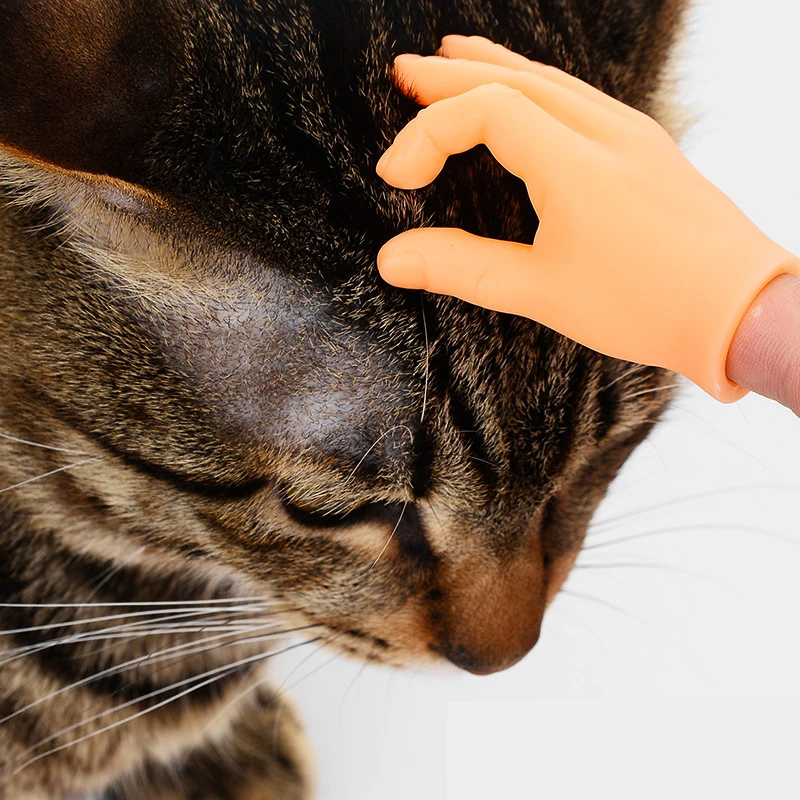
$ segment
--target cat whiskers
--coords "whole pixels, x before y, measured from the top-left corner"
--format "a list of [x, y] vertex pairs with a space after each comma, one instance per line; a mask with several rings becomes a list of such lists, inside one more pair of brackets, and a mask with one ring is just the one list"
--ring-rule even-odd
[[[407, 505], [408, 501], [404, 501], [402, 507], [399, 517], [391, 533], [383, 547], [369, 568], [370, 572], [376, 565], [385, 552], [393, 538], [403, 518]], [[355, 590], [354, 586], [353, 592]]]
[[[43, 703], [67, 692], [110, 676], [145, 665], [153, 665], [165, 662], [179, 662], [196, 655], [225, 646], [231, 647], [247, 643], [254, 643], [271, 640], [319, 626], [314, 624], [274, 630], [278, 625], [277, 619], [260, 616], [209, 637], [166, 647], [143, 655], [100, 671], [39, 698], [0, 720], [0, 725]], [[176, 632], [161, 628], [142, 632], [142, 635], [157, 635]], [[94, 631], [89, 641], [108, 638], [104, 631]], [[178, 632], [207, 632], [201, 627]], [[270, 628], [274, 629], [265, 634], [259, 632]], [[223, 641], [231, 637], [239, 637], [229, 642]], [[155, 670], [150, 673], [151, 677], [162, 670]], [[198, 676], [191, 676], [187, 681], [198, 679]], [[168, 691], [170, 687], [166, 687], [163, 691]], [[60, 640], [54, 644], [61, 644]]]
[[[146, 619], [77, 633], [11, 650], [0, 651], [8, 656], [0, 662], [0, 666], [22, 657], [54, 647], [84, 642], [157, 635], [173, 632], [204, 632], [213, 624], [218, 624], [218, 616], [199, 625], [196, 618], [225, 611], [229, 614], [261, 612], [269, 607], [253, 606], [233, 609], [192, 610], [188, 612], [179, 613], [175, 612], [155, 619]], [[16, 629], [0, 630], [0, 637], [69, 627], [73, 627], [155, 614], [164, 614], [164, 610], [158, 610], [76, 620], [60, 623], [53, 623]], [[191, 618], [192, 622], [178, 622], [178, 620]]]
[[800, 494], [800, 487], [791, 485], [779, 484], [754, 484], [716, 489], [665, 501], [654, 505], [636, 509], [603, 519], [593, 521], [589, 530], [589, 534], [595, 534], [602, 530], [626, 520], [667, 509], [682, 504], [699, 500], [705, 500], [716, 496], [735, 495], [741, 492], [762, 491], [786, 491]]
[[0, 489], [0, 494], [19, 488], [23, 486], [43, 479], [58, 473], [62, 472], [102, 460], [102, 457], [97, 456], [62, 466], [39, 475], [22, 481], [10, 486]]
[[384, 438], [395, 430], [402, 429], [408, 434], [412, 444], [414, 440], [413, 432], [406, 424], [398, 424], [389, 428], [381, 434], [377, 438], [364, 453], [357, 464], [345, 479], [345, 483], [349, 483], [355, 475], [362, 464], [369, 454]]
[[583, 592], [579, 592], [563, 587], [559, 590], [559, 594], [589, 602], [591, 602], [614, 611], [636, 622], [646, 626], [648, 625], [643, 619], [635, 615], [615, 604], [601, 598]]
[[720, 523], [700, 524], [693, 523], [682, 526], [670, 526], [637, 532], [602, 542], [595, 542], [584, 546], [581, 550], [586, 551], [609, 547], [620, 544], [626, 544], [633, 541], [674, 533], [684, 532], [691, 533], [698, 531], [721, 531], [726, 530], [757, 534], [796, 546], [800, 546], [800, 541], [788, 536], [777, 533], [768, 529], [752, 526], [719, 522]]
[[127, 557], [102, 572], [87, 599], [90, 600], [96, 595], [98, 591], [124, 569], [128, 566], [147, 550], [147, 546], [142, 546]]
[[194, 682], [200, 682], [156, 704], [96, 730], [34, 756], [26, 761], [13, 771], [15, 776], [34, 763], [48, 756], [72, 747], [153, 712], [190, 694], [212, 683], [234, 674], [243, 668], [320, 640], [321, 636], [285, 647], [281, 650], [263, 653], [241, 659], [231, 664], [222, 666], [174, 683], [101, 712], [56, 732], [20, 753], [20, 759], [55, 740], [83, 726], [136, 704]]
[[420, 294], [423, 326], [425, 341], [424, 382], [422, 407], [420, 419], [420, 424], [424, 421], [428, 395], [430, 364], [430, 347], [425, 310], [425, 299], [424, 294]]
[[90, 456], [91, 454], [86, 452], [39, 443], [16, 437], [8, 434], [0, 433], [0, 439], [4, 439], [13, 442], [37, 448], [74, 455], [83, 456]]
[[[230, 701], [223, 706], [206, 724], [203, 729], [203, 733], [210, 729], [231, 708], [272, 679], [270, 675], [265, 675], [238, 694]], [[284, 685], [293, 674], [319, 651], [315, 650], [308, 654], [297, 664], [293, 668], [283, 681], [281, 685], [275, 688], [275, 695], [281, 697], [282, 702], [280, 708], [277, 712], [273, 730], [277, 731], [280, 713], [285, 705], [283, 698]], [[326, 666], [341, 655], [343, 651], [334, 652], [333, 658], [327, 660], [322, 666]], [[332, 643], [343, 634], [338, 633], [329, 639], [325, 640], [328, 645]], [[310, 673], [302, 677], [306, 678], [313, 674], [321, 667], [317, 667]], [[278, 738], [275, 732], [272, 738], [277, 743]], [[319, 636], [314, 641], [324, 640], [324, 636]], [[297, 684], [293, 684], [290, 688]]]
[[598, 389], [601, 393], [606, 391], [621, 381], [632, 376], [642, 372], [645, 368], [639, 364], [635, 364], [622, 372], [609, 382]]
[[629, 394], [621, 395], [619, 399], [622, 403], [630, 401], [646, 395], [652, 395], [656, 396], [662, 393], [672, 392], [673, 391], [682, 388], [683, 384], [679, 383], [674, 383], [672, 384], [661, 385], [635, 391]]

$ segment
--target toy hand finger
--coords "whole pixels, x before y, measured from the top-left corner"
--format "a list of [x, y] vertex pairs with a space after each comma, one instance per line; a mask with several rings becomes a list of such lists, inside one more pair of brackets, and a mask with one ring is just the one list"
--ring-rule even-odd
[[430, 105], [443, 99], [464, 93], [483, 84], [500, 83], [519, 91], [558, 120], [576, 131], [591, 138], [596, 138], [610, 123], [615, 130], [619, 128], [619, 116], [593, 101], [530, 70], [523, 71], [485, 62], [437, 57], [417, 57], [402, 55], [395, 60], [395, 75], [400, 85], [422, 105]]
[[436, 54], [446, 58], [466, 59], [483, 62], [518, 70], [531, 70], [537, 62], [533, 62], [524, 56], [514, 52], [501, 45], [481, 36], [448, 35], [442, 38], [442, 43]]
[[634, 118], [640, 115], [636, 110], [613, 98], [587, 83], [555, 67], [531, 60], [483, 37], [471, 36], [450, 35], [444, 37], [438, 54], [448, 59], [467, 59], [496, 65], [516, 70], [531, 72], [600, 104], [607, 108], [628, 118]]
[[[504, 167], [526, 182], [531, 199], [538, 211], [545, 198], [547, 185], [559, 177], [559, 155], [568, 153], [571, 164], [579, 159], [588, 141], [547, 113], [519, 91], [500, 84], [490, 84], [478, 87], [458, 96], [442, 100], [422, 111], [399, 134], [377, 165], [378, 174], [389, 183], [400, 188], [414, 189], [427, 185], [438, 175], [449, 155], [466, 151], [479, 144], [485, 144]], [[537, 150], [546, 153], [546, 157], [536, 158]]]
[[460, 229], [436, 228], [421, 228], [404, 232], [383, 246], [378, 256], [378, 267], [384, 279], [391, 284], [435, 293], [452, 295], [474, 304], [500, 311], [520, 313], [520, 298], [527, 299], [524, 313], [531, 316], [530, 297], [537, 293], [537, 284], [541, 284], [538, 267], [542, 266], [542, 278], [553, 271], [535, 262], [535, 250], [532, 246], [475, 236]]

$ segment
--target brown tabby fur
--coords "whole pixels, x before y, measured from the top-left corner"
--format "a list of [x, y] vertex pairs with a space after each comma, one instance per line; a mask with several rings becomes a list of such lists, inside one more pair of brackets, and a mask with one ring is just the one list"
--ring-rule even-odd
[[542, 615], [576, 558], [589, 519], [620, 466], [655, 423], [669, 399], [672, 375], [600, 357], [531, 322], [385, 286], [373, 267], [378, 246], [412, 224], [455, 224], [485, 235], [530, 241], [537, 224], [523, 189], [480, 149], [453, 159], [433, 187], [416, 193], [395, 192], [375, 178], [373, 164], [416, 107], [391, 85], [390, 58], [402, 51], [433, 53], [444, 33], [485, 34], [529, 56], [560, 66], [646, 111], [661, 108], [662, 73], [683, 11], [683, 0], [281, 0], [0, 0], [0, 435], [0, 798], [308, 798], [313, 786], [299, 725], [263, 680], [263, 664], [288, 630], [370, 661], [394, 665], [443, 658], [478, 674], [502, 669], [518, 661], [537, 641]]

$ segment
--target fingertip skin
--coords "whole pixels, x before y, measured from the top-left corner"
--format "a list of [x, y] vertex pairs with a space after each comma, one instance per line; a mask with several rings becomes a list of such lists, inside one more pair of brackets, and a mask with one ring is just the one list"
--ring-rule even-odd
[[[800, 276], [786, 272], [774, 279], [761, 291], [748, 310], [736, 331], [727, 359], [727, 373], [730, 379], [758, 393], [778, 401], [800, 416]], [[795, 270], [800, 273], [800, 262]]]
[[422, 188], [432, 182], [442, 170], [448, 154], [441, 152], [427, 134], [422, 119], [419, 115], [399, 133], [394, 142], [381, 158], [376, 166], [376, 172], [384, 181], [397, 188], [409, 190]]
[[413, 53], [405, 53], [396, 57], [394, 63], [395, 69], [400, 69], [424, 58], [423, 56]]
[[380, 251], [377, 258], [378, 271], [386, 282], [401, 288], [414, 289], [426, 289], [426, 265], [422, 254], [417, 251], [404, 248], [403, 234], [387, 243]]

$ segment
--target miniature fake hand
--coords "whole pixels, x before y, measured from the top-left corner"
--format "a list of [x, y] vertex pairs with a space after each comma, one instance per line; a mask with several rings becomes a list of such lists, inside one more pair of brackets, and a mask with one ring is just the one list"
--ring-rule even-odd
[[480, 37], [451, 36], [443, 40], [442, 57], [399, 56], [395, 66], [397, 78], [426, 108], [402, 130], [378, 164], [378, 174], [395, 187], [415, 190], [434, 180], [449, 155], [484, 143], [503, 166], [524, 181], [541, 223], [532, 246], [474, 236], [461, 230], [429, 228], [407, 231], [385, 245], [378, 256], [379, 272], [391, 284], [453, 295], [486, 308], [530, 317], [591, 348], [621, 359], [670, 368], [686, 376], [719, 400], [734, 401], [747, 392], [726, 376], [726, 360], [737, 327], [758, 293], [780, 273], [800, 274], [800, 261], [761, 232], [732, 201], [706, 179], [686, 160], [671, 137], [654, 120], [559, 70], [530, 61]]

